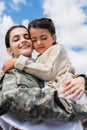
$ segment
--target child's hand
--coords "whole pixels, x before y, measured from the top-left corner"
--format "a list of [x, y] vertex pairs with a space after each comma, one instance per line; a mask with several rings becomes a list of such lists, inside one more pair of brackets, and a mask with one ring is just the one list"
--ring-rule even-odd
[[17, 59], [15, 58], [11, 59], [10, 59], [6, 61], [5, 62], [2, 67], [3, 72], [5, 73], [11, 69], [14, 68], [15, 63]]

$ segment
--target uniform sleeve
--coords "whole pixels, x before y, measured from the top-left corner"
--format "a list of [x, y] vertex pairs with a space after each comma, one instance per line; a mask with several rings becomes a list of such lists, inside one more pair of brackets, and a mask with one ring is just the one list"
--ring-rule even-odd
[[61, 121], [65, 122], [75, 120], [83, 119], [87, 117], [87, 101], [83, 103], [80, 101], [76, 101], [67, 99], [59, 98], [58, 95], [57, 91], [52, 90], [54, 89], [49, 89], [29, 88], [20, 88], [19, 90], [14, 97], [8, 97], [6, 101], [1, 104], [0, 105], [0, 115], [4, 114], [9, 111], [13, 112], [18, 114], [22, 121], [23, 120], [27, 121], [30, 120], [34, 120], [36, 119], [38, 121], [43, 120], [48, 121], [52, 121], [56, 122]]
[[73, 70], [73, 66], [72, 68], [66, 51], [64, 47], [60, 44], [57, 45], [55, 45], [51, 47], [45, 52], [40, 56], [37, 58], [36, 62], [31, 61], [31, 60], [26, 57], [22, 56], [19, 57], [15, 65], [15, 68], [23, 70], [28, 73], [35, 75], [37, 77], [47, 81], [50, 80], [59, 72], [66, 66], [69, 67], [67, 66], [71, 67], [69, 68]]
[[73, 120], [82, 119], [86, 118], [87, 116], [87, 103], [83, 103], [79, 101], [75, 102], [77, 101], [67, 99], [59, 98], [58, 95], [57, 91], [55, 91], [52, 89], [43, 89], [35, 88], [31, 89], [23, 88], [19, 90], [15, 97], [15, 99], [12, 104], [10, 110], [10, 111], [15, 112], [17, 112], [22, 120], [26, 120], [25, 121], [33, 119], [39, 120], [52, 121], [56, 122], [57, 121], [61, 121], [65, 122]]
[[77, 74], [73, 77], [76, 78], [80, 77], [84, 78], [85, 82], [85, 91], [87, 94], [87, 76], [84, 74]]

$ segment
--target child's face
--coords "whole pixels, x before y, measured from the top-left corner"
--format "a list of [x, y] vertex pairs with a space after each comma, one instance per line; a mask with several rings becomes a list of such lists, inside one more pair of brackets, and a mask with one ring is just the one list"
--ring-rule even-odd
[[32, 43], [30, 39], [29, 38], [28, 30], [24, 28], [14, 28], [10, 33], [9, 39], [10, 41], [10, 48], [7, 49], [8, 53], [13, 54], [15, 56], [23, 55], [28, 56], [30, 56], [32, 52]]
[[35, 28], [31, 27], [29, 31], [30, 31], [31, 40], [33, 45], [34, 49], [41, 54], [45, 52], [50, 46], [52, 46], [56, 39], [56, 36], [55, 35], [51, 35], [51, 33], [46, 29], [39, 28]]

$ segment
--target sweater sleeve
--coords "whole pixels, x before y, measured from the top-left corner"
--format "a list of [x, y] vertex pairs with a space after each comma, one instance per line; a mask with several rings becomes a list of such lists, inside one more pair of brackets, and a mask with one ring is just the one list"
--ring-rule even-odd
[[15, 68], [24, 70], [25, 72], [35, 75], [37, 77], [47, 81], [52, 79], [58, 72], [66, 66], [68, 66], [70, 63], [67, 53], [64, 47], [60, 44], [52, 46], [49, 49], [40, 56], [37, 58], [36, 62], [32, 62], [34, 61], [28, 59], [27, 57], [26, 60], [24, 56], [19, 57], [19, 58], [16, 63], [15, 66]]

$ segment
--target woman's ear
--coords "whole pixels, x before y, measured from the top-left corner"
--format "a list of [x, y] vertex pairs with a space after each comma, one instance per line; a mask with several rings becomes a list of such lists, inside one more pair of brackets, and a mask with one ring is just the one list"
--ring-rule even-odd
[[7, 51], [9, 55], [12, 55], [13, 53], [11, 48], [7, 48]]

